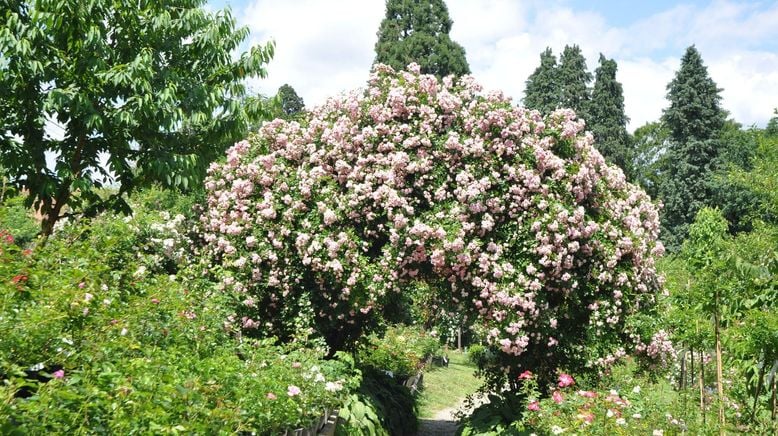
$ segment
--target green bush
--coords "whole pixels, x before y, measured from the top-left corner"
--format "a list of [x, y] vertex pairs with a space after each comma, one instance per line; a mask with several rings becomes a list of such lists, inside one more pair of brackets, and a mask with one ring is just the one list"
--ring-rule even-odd
[[357, 394], [352, 395], [341, 410], [337, 435], [341, 436], [350, 435], [406, 435], [415, 434], [418, 427], [418, 406], [416, 397], [406, 387], [396, 383], [393, 379], [384, 372], [371, 369], [366, 369], [363, 373], [363, 377]]
[[24, 205], [24, 197], [20, 196], [6, 198], [0, 205], [0, 229], [4, 229], [10, 232], [19, 246], [26, 246], [34, 240], [40, 229], [39, 223], [33, 218], [31, 210]]
[[429, 359], [441, 353], [441, 346], [438, 338], [432, 336], [417, 327], [397, 325], [388, 327], [381, 338], [376, 334], [369, 336], [366, 341], [359, 349], [357, 353], [357, 359], [361, 366], [391, 373], [392, 377], [401, 381], [413, 376], [423, 368]]
[[[235, 320], [223, 296], [204, 276], [202, 266], [191, 262], [190, 242], [184, 230], [192, 224], [183, 219], [164, 220], [165, 212], [140, 208], [132, 217], [100, 216], [93, 220], [64, 224], [43, 247], [25, 250], [0, 234], [0, 424], [0, 433], [35, 434], [59, 433], [132, 434], [191, 433], [208, 434], [250, 432], [273, 434], [310, 425], [322, 416], [325, 408], [337, 408], [360, 383], [352, 370], [338, 359], [323, 359], [327, 350], [275, 345], [272, 340], [257, 341], [240, 337], [233, 326], [241, 320]], [[184, 256], [174, 256], [179, 246]]]

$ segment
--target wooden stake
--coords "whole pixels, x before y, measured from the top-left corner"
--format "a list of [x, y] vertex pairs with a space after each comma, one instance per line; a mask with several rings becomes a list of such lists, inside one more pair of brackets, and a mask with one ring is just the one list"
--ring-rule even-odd
[[703, 420], [703, 425], [706, 420], [705, 416], [704, 397], [704, 359], [703, 352], [701, 349], [700, 354], [700, 375], [699, 379], [700, 401], [700, 408]]
[[[724, 435], [725, 418], [724, 413], [724, 407], [723, 380], [722, 359], [720, 333], [720, 323], [718, 311], [718, 308], [714, 314], [715, 332], [715, 342], [717, 366], [717, 382], [719, 418], [719, 434]], [[718, 290], [717, 292], [717, 309], [718, 307]]]

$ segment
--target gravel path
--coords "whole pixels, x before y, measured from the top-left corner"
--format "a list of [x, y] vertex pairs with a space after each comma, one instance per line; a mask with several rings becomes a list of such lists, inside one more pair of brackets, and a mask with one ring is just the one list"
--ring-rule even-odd
[[[416, 436], [454, 436], [458, 427], [456, 419], [454, 415], [457, 411], [464, 408], [465, 404], [464, 399], [455, 406], [438, 411], [432, 418], [426, 418], [420, 419], [418, 432]], [[474, 406], [475, 407], [487, 401], [487, 397], [483, 396], [477, 399]]]

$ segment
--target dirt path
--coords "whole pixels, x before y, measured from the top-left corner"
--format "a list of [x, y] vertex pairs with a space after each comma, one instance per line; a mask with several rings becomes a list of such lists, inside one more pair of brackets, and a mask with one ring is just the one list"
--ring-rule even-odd
[[[454, 436], [458, 427], [456, 419], [454, 415], [457, 411], [464, 408], [465, 403], [463, 398], [458, 405], [438, 411], [432, 418], [422, 418], [419, 422], [419, 429], [416, 436]], [[479, 397], [475, 403], [474, 408], [488, 400], [484, 397]]]

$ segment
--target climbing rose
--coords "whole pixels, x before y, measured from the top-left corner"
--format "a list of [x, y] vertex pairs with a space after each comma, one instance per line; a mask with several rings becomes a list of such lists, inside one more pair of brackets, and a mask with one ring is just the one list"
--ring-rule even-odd
[[[624, 345], [627, 318], [636, 310], [650, 308], [659, 283], [654, 261], [664, 250], [660, 241], [658, 211], [646, 193], [626, 180], [622, 170], [608, 164], [596, 148], [592, 134], [584, 131], [585, 123], [567, 108], [545, 115], [517, 106], [500, 92], [484, 92], [471, 76], [442, 80], [416, 71], [398, 72], [384, 65], [376, 65], [365, 89], [329, 99], [300, 121], [273, 120], [227, 151], [225, 160], [211, 165], [205, 185], [207, 197], [202, 220], [206, 252], [219, 267], [221, 289], [234, 300], [236, 321], [246, 316], [263, 326], [245, 331], [247, 335], [291, 338], [303, 328], [325, 338], [333, 351], [347, 348], [380, 319], [385, 303], [426, 283], [430, 291], [427, 300], [435, 316], [460, 312], [485, 332], [484, 340], [499, 357], [487, 371], [502, 375], [504, 368], [563, 368], [582, 372]], [[550, 369], [536, 369], [536, 376], [544, 383], [555, 379]], [[554, 365], [535, 366], [550, 359]]]
[[527, 405], [528, 410], [535, 411], [539, 411], [540, 409], [539, 402], [537, 401], [532, 401]]
[[552, 397], [553, 401], [554, 401], [558, 404], [563, 402], [563, 396], [561, 392], [557, 390], [553, 392]]
[[559, 375], [558, 386], [563, 388], [574, 384], [574, 379], [568, 374], [563, 373]]

